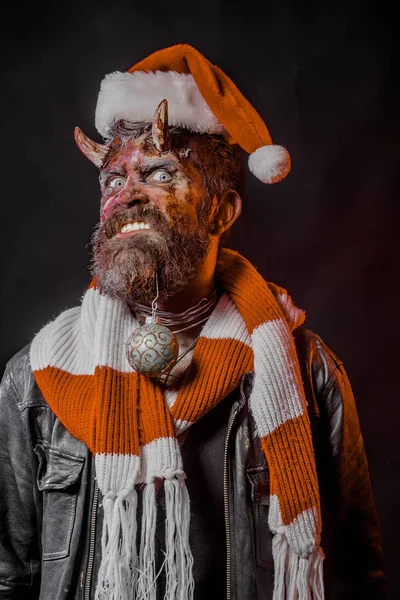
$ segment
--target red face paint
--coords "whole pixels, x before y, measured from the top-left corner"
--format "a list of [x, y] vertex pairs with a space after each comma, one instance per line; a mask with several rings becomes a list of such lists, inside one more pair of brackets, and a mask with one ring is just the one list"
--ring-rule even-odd
[[197, 214], [196, 210], [205, 192], [202, 181], [200, 170], [189, 160], [182, 161], [172, 152], [160, 154], [146, 147], [145, 136], [135, 140], [131, 140], [118, 149], [100, 172], [102, 190], [101, 211], [101, 217], [102, 223], [120, 211], [141, 204], [151, 204], [163, 214], [166, 220], [176, 227], [195, 228], [198, 224]]

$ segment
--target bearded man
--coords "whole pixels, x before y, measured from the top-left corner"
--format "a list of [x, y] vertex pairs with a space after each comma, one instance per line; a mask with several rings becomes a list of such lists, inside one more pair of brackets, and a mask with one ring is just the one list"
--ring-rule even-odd
[[249, 169], [264, 182], [273, 183], [285, 177], [291, 167], [287, 150], [273, 145], [266, 125], [224, 72], [190, 46], [179, 45], [151, 55], [125, 73], [112, 73], [102, 82], [95, 122], [106, 143], [91, 142], [77, 127], [75, 137], [80, 150], [101, 170], [101, 222], [94, 236], [93, 279], [79, 307], [65, 311], [36, 335], [33, 342], [9, 363], [1, 388], [1, 492], [0, 581], [1, 598], [53, 600], [82, 599], [110, 600], [157, 599], [305, 600], [386, 598], [380, 540], [364, 450], [354, 401], [344, 367], [316, 334], [304, 328], [304, 312], [295, 307], [285, 290], [265, 281], [246, 259], [222, 246], [240, 212], [243, 177], [240, 148], [250, 153]]

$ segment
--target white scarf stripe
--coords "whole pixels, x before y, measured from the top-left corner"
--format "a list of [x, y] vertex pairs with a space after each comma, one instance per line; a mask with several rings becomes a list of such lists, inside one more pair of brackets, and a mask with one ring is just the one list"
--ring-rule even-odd
[[165, 389], [163, 393], [164, 393], [164, 397], [167, 404], [170, 409], [172, 409], [178, 396], [178, 391], [169, 389]]
[[[57, 366], [60, 362], [65, 365], [65, 370], [70, 371], [75, 368], [76, 353], [81, 354], [80, 348], [79, 316], [81, 311], [81, 307], [75, 307], [64, 312], [54, 321], [42, 328], [34, 338], [31, 345], [30, 359], [33, 370], [38, 370], [43, 369], [49, 366]], [[65, 338], [64, 331], [66, 335], [69, 351], [64, 354], [63, 346], [59, 343], [52, 345], [53, 335], [54, 333], [58, 336]], [[83, 356], [79, 358], [79, 362], [83, 364], [82, 358], [88, 354], [83, 353]], [[86, 372], [89, 367], [87, 362], [83, 367]]]
[[177, 438], [158, 438], [140, 448], [140, 456], [127, 454], [114, 454], [100, 453], [95, 456], [96, 471], [99, 487], [104, 495], [107, 491], [120, 492], [125, 488], [131, 488], [137, 483], [148, 483], [159, 477], [165, 478], [183, 475], [183, 467]]
[[178, 442], [176, 438], [163, 437], [156, 439], [149, 443], [142, 446], [140, 450], [140, 472], [138, 482], [142, 482], [149, 483], [158, 477], [165, 478], [169, 478], [183, 475], [183, 466]]
[[[65, 311], [40, 331], [33, 341], [31, 352], [32, 367], [36, 370], [51, 366], [67, 371], [73, 375], [92, 375], [96, 366], [109, 367], [122, 373], [134, 372], [126, 359], [125, 344], [131, 333], [139, 324], [122, 303], [100, 294], [98, 290], [90, 287], [83, 299], [82, 306]], [[210, 339], [234, 339], [251, 347], [251, 338], [243, 318], [228, 294], [223, 294], [202, 331], [201, 336]], [[45, 342], [51, 339], [60, 340], [53, 347], [50, 355]], [[175, 400], [173, 393], [165, 395], [168, 404], [171, 409]]]
[[317, 512], [315, 507], [305, 510], [301, 513], [288, 525], [284, 525], [282, 520], [278, 496], [274, 494], [270, 494], [270, 500], [268, 522], [270, 528], [273, 533], [284, 533], [287, 537], [291, 546], [299, 556], [307, 556], [316, 546], [315, 540], [316, 538], [316, 532]]
[[225, 293], [222, 295], [213, 312], [203, 329], [201, 335], [203, 338], [214, 339], [233, 339], [241, 342], [251, 348], [251, 337], [248, 331], [244, 320], [229, 295]]
[[122, 489], [134, 487], [140, 467], [140, 461], [139, 456], [135, 455], [97, 453], [95, 457], [96, 474], [99, 487], [103, 494], [109, 491], [117, 493]]
[[289, 420], [298, 417], [304, 413], [305, 400], [303, 398], [303, 392], [295, 364], [291, 362], [288, 350], [293, 343], [287, 324], [279, 319], [264, 323], [253, 331], [254, 363], [255, 376], [253, 388], [250, 399], [250, 406], [256, 422], [259, 436], [263, 437], [271, 433], [278, 427]]
[[193, 423], [189, 421], [181, 420], [174, 420], [175, 430], [177, 436], [181, 434], [190, 427]]
[[[94, 352], [97, 365], [109, 367], [117, 371], [124, 373], [133, 372], [126, 357], [125, 345], [133, 330], [139, 326], [138, 322], [134, 318], [127, 307], [120, 301], [116, 301], [101, 294], [96, 289], [96, 293], [100, 296], [98, 307], [97, 321], [94, 340]], [[87, 320], [85, 308], [83, 305], [82, 319]]]

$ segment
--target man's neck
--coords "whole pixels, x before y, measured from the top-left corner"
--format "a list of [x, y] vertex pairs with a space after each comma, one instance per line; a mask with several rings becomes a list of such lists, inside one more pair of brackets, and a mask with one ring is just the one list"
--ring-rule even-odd
[[188, 284], [183, 290], [173, 297], [165, 301], [157, 301], [158, 309], [174, 313], [180, 313], [185, 311], [199, 303], [202, 299], [206, 298], [212, 294], [215, 286], [215, 271], [218, 251], [218, 247], [214, 242], [210, 247], [209, 252], [198, 273]]
[[189, 285], [177, 295], [165, 301], [157, 302], [158, 309], [161, 310], [173, 313], [181, 313], [198, 304], [203, 299], [211, 295], [214, 289], [215, 283], [215, 279], [214, 276], [207, 281], [198, 281], [197, 279], [189, 283]]

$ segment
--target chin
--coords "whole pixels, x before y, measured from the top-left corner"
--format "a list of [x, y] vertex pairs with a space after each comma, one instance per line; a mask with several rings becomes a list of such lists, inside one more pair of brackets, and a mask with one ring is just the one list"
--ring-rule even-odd
[[153, 230], [143, 230], [123, 239], [113, 237], [108, 239], [100, 230], [94, 234], [93, 243], [94, 250], [92, 272], [102, 292], [113, 298], [117, 298], [129, 305], [135, 302], [150, 304], [156, 296], [156, 276], [158, 276], [159, 297], [163, 301], [172, 298], [181, 292], [197, 274], [206, 257], [210, 243], [208, 234], [199, 231], [190, 235], [184, 235], [175, 229], [166, 234]]

